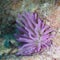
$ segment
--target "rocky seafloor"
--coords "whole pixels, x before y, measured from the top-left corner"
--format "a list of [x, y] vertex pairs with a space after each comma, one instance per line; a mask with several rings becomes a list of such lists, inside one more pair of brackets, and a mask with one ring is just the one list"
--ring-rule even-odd
[[[49, 0], [51, 1], [47, 0], [3, 0], [1, 1], [0, 2], [0, 60], [60, 60], [60, 1], [58, 0]], [[46, 50], [40, 54], [35, 54], [32, 56], [16, 56], [16, 53], [18, 49], [16, 48], [18, 45], [18, 44], [14, 36], [14, 33], [17, 32], [16, 30], [16, 26], [15, 22], [16, 24], [17, 15], [18, 13], [22, 13], [24, 11], [32, 12], [36, 11], [42, 20], [52, 28], [56, 31], [52, 34], [55, 34], [55, 36], [52, 40], [52, 44], [53, 43], [50, 48]]]

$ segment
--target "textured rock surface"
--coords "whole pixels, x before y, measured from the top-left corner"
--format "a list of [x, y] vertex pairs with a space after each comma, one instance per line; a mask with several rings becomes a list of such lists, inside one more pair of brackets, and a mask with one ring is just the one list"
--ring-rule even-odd
[[[51, 49], [44, 52], [42, 52], [44, 53], [40, 55], [36, 55], [29, 57], [30, 56], [26, 57], [28, 56], [24, 57], [26, 56], [20, 57], [21, 56], [17, 57], [16, 56], [11, 54], [12, 55], [5, 55], [9, 53], [10, 53], [10, 52], [12, 48], [7, 49], [4, 45], [4, 39], [0, 38], [0, 59], [2, 56], [2, 59], [0, 60], [60, 60], [60, 54], [59, 56], [60, 52], [60, 42], [59, 44], [60, 40], [60, 6], [59, 8], [60, 4], [60, 0], [56, 0], [56, 1], [55, 3], [55, 0], [14, 0], [15, 1], [11, 0], [1, 0], [0, 3], [0, 34], [1, 36], [1, 31], [2, 31], [4, 32], [4, 30], [6, 34], [6, 30], [7, 32], [9, 30], [4, 29], [3, 28], [5, 27], [9, 29], [10, 30], [10, 27], [12, 26], [8, 24], [10, 24], [8, 21], [9, 20], [14, 20], [12, 19], [16, 20], [12, 17], [17, 17], [17, 13], [19, 12], [26, 11], [32, 11], [30, 12], [36, 11], [41, 15], [39, 16], [44, 15], [40, 18], [44, 19], [47, 24], [51, 26], [55, 29], [56, 29], [56, 33], [57, 33], [54, 39], [53, 40], [54, 43]], [[57, 7], [58, 5], [57, 10], [55, 7], [54, 9], [54, 4], [56, 4], [57, 2]], [[3, 24], [2, 30], [1, 29], [1, 27]], [[11, 38], [12, 37], [9, 37], [9, 41]], [[45, 1], [46, 3], [43, 2]], [[11, 31], [9, 31], [10, 33]], [[46, 17], [43, 17], [44, 16]], [[6, 22], [7, 21], [7, 24]], [[7, 26], [9, 27], [6, 27]]]

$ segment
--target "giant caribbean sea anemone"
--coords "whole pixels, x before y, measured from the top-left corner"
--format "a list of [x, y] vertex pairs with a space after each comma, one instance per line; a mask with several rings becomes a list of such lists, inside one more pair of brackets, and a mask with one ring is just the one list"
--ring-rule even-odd
[[17, 54], [18, 55], [26, 55], [24, 56], [28, 55], [31, 55], [35, 53], [40, 53], [42, 49], [44, 49], [45, 47], [45, 49], [51, 46], [52, 42], [53, 34], [52, 33], [54, 30], [49, 26], [45, 24], [43, 20], [42, 21], [38, 15], [38, 13], [34, 12], [35, 13], [29, 12], [23, 12], [20, 14], [18, 14], [18, 19], [16, 20], [16, 24], [17, 30], [20, 32], [17, 34], [15, 34], [16, 40], [21, 43], [22, 42], [26, 44], [22, 44], [24, 45], [18, 47], [18, 51], [19, 50]]

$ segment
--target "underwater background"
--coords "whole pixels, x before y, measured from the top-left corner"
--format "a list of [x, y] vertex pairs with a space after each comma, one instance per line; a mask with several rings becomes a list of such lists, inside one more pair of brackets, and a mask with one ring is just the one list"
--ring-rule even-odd
[[[59, 55], [60, 51], [60, 0], [0, 0], [0, 60], [46, 60], [44, 59], [49, 60], [54, 60], [57, 59], [55, 60], [60, 60], [60, 53]], [[44, 22], [44, 23], [48, 25], [53, 29], [56, 31], [52, 33], [55, 34], [54, 38], [52, 40], [53, 43], [50, 48], [46, 50], [42, 53], [39, 55], [40, 54], [35, 54], [32, 56], [16, 56], [16, 54], [18, 50], [17, 46], [18, 47], [20, 45], [22, 45], [22, 43], [17, 42], [15, 37], [14, 34], [17, 33], [18, 33], [18, 31], [16, 27], [16, 21], [18, 17], [18, 13], [21, 13], [26, 11], [27, 12], [35, 12], [36, 11], [40, 17]]]

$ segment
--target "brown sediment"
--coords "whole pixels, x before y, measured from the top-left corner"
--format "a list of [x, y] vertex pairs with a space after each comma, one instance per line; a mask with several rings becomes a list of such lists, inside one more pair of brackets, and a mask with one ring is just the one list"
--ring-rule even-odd
[[50, 21], [50, 25], [55, 29], [59, 29], [60, 27], [60, 7], [58, 7], [50, 13], [52, 14], [48, 16], [47, 15], [47, 19]]
[[56, 0], [56, 5], [59, 6], [60, 6], [60, 0]]

